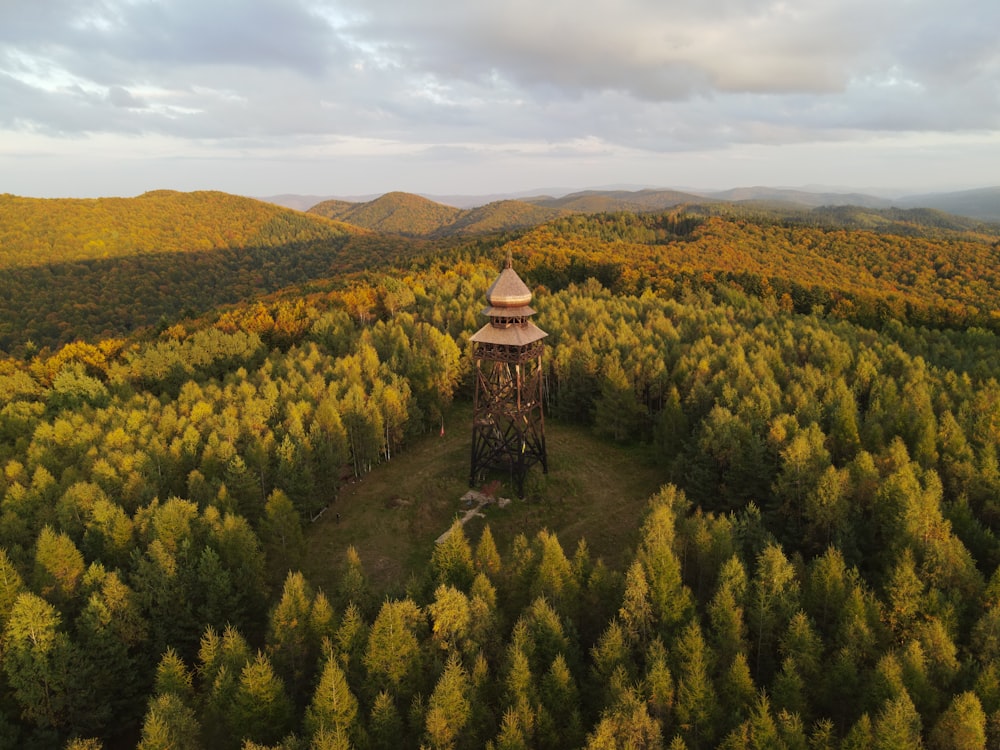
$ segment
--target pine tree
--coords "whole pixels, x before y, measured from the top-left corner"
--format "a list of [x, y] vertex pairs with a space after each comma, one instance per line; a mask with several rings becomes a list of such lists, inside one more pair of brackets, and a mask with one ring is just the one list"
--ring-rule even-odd
[[528, 742], [529, 732], [523, 727], [521, 714], [513, 707], [509, 707], [503, 716], [498, 734], [494, 744], [495, 750], [528, 750], [530, 746]]
[[689, 617], [692, 607], [692, 598], [689, 590], [682, 583], [680, 563], [673, 549], [675, 538], [675, 515], [673, 507], [686, 502], [683, 493], [670, 486], [663, 490], [650, 501], [651, 507], [642, 527], [640, 544], [636, 559], [643, 565], [649, 587], [649, 598], [655, 625], [662, 638], [672, 639], [681, 625]]
[[266, 559], [276, 575], [284, 576], [299, 566], [305, 550], [305, 543], [301, 527], [302, 519], [289, 497], [280, 490], [275, 490], [268, 496], [264, 509], [264, 516], [261, 520], [260, 529], [261, 542], [266, 553]]
[[468, 676], [456, 654], [452, 654], [449, 658], [444, 670], [429, 700], [426, 718], [426, 736], [430, 747], [443, 750], [459, 747], [472, 748], [478, 746], [477, 739], [465, 730], [471, 719], [470, 686]]
[[358, 607], [352, 602], [347, 607], [331, 643], [333, 648], [352, 684], [360, 684], [363, 673], [362, 661], [369, 635], [369, 629], [362, 616]]
[[747, 589], [747, 578], [745, 569], [738, 557], [733, 556], [724, 564], [720, 573], [719, 585], [708, 606], [709, 636], [717, 655], [721, 666], [731, 663], [737, 654], [749, 651], [746, 626], [744, 620], [744, 602]]
[[175, 695], [188, 705], [192, 705], [194, 698], [193, 678], [191, 673], [173, 648], [169, 648], [162, 656], [156, 670], [154, 689], [154, 695], [161, 695], [170, 694]]
[[358, 702], [349, 687], [346, 676], [334, 657], [326, 661], [311, 702], [306, 711], [304, 725], [306, 733], [313, 736], [323, 733], [339, 733], [357, 740], [360, 736], [360, 728], [357, 721], [358, 709]]
[[204, 730], [206, 744], [215, 747], [235, 747], [243, 735], [239, 726], [233, 726], [237, 718], [234, 706], [243, 670], [250, 663], [251, 652], [243, 636], [230, 625], [221, 636], [208, 627], [200, 640], [198, 673], [201, 680], [203, 700], [201, 723]]
[[67, 608], [75, 596], [85, 571], [85, 563], [82, 555], [68, 535], [64, 533], [56, 533], [52, 528], [45, 526], [37, 539], [33, 580], [35, 590], [62, 610]]
[[631, 644], [644, 645], [650, 634], [653, 623], [653, 613], [649, 598], [649, 589], [644, 569], [639, 561], [635, 560], [629, 568], [625, 580], [625, 590], [623, 602], [619, 612], [619, 617]]
[[467, 640], [471, 634], [472, 624], [472, 613], [469, 598], [461, 591], [449, 585], [440, 584], [435, 591], [434, 600], [427, 608], [432, 624], [433, 641], [449, 653], [463, 650], [467, 645]]
[[431, 558], [431, 568], [435, 583], [449, 585], [467, 593], [474, 579], [475, 573], [472, 551], [464, 532], [464, 527], [460, 520], [455, 520], [452, 525], [446, 538], [434, 547]]
[[955, 696], [948, 708], [941, 714], [928, 738], [928, 750], [985, 750], [987, 741], [986, 730], [987, 718], [978, 697], [972, 692], [965, 692]]
[[635, 690], [627, 690], [618, 704], [606, 711], [597, 725], [587, 738], [586, 750], [615, 750], [627, 748], [643, 748], [647, 750], [660, 750], [663, 746], [663, 738], [660, 723], [649, 714], [641, 696]]
[[268, 643], [268, 653], [275, 668], [287, 685], [292, 685], [298, 697], [311, 684], [319, 655], [319, 643], [310, 626], [310, 616], [314, 594], [301, 572], [287, 574], [284, 584], [281, 597], [269, 616]]
[[795, 571], [780, 547], [770, 543], [757, 558], [757, 571], [750, 586], [748, 621], [753, 639], [753, 646], [755, 654], [755, 672], [759, 680], [766, 681], [774, 671], [774, 648], [777, 644], [778, 634], [783, 631], [789, 619], [798, 608], [798, 583]]
[[358, 550], [351, 544], [345, 552], [346, 566], [340, 578], [337, 589], [336, 603], [342, 608], [346, 608], [352, 603], [358, 607], [361, 614], [366, 614], [370, 605], [370, 596], [367, 580]]
[[720, 712], [720, 726], [727, 731], [740, 725], [746, 718], [757, 695], [757, 689], [753, 680], [746, 657], [743, 652], [738, 652], [723, 675], [719, 685], [718, 695]]
[[74, 711], [73, 676], [78, 657], [68, 637], [61, 629], [61, 618], [53, 606], [37, 595], [25, 592], [18, 595], [11, 610], [2, 639], [4, 647], [2, 665], [7, 681], [20, 708], [22, 717], [43, 729], [61, 729], [67, 726]]
[[[528, 657], [519, 647], [512, 643], [508, 649], [506, 676], [504, 682], [504, 702], [507, 706], [500, 734], [504, 734], [504, 727], [508, 725], [508, 733], [515, 735], [523, 742], [533, 744], [536, 728], [538, 697], [537, 687]], [[508, 722], [508, 714], [511, 718]]]
[[489, 524], [485, 524], [475, 551], [475, 566], [478, 571], [486, 575], [495, 583], [502, 570], [502, 561], [496, 546]]
[[662, 642], [657, 638], [650, 643], [646, 651], [646, 672], [642, 683], [643, 691], [647, 698], [648, 707], [652, 716], [660, 722], [663, 727], [668, 727], [672, 716], [675, 694], [675, 687], [673, 678], [668, 665], [668, 654]]
[[376, 697], [373, 703], [368, 724], [369, 728], [368, 736], [373, 750], [397, 750], [403, 730], [403, 721], [393, 700], [387, 691], [380, 691]]
[[240, 674], [238, 684], [234, 694], [230, 711], [226, 718], [233, 736], [245, 737], [264, 744], [278, 742], [291, 727], [292, 708], [283, 683], [276, 675], [267, 657], [259, 651], [255, 659], [247, 662]]
[[200, 739], [201, 729], [194, 711], [177, 695], [169, 692], [160, 694], [151, 700], [143, 723], [140, 741], [136, 750], [197, 750], [202, 747]]
[[619, 442], [625, 442], [634, 438], [638, 430], [644, 411], [638, 400], [617, 356], [605, 357], [598, 398], [594, 404], [594, 422], [599, 432]]
[[714, 733], [714, 726], [718, 709], [715, 690], [710, 678], [711, 668], [711, 657], [697, 622], [693, 620], [684, 629], [675, 646], [675, 660], [677, 665], [676, 714], [678, 725], [686, 741], [694, 749], [710, 746]]
[[98, 574], [94, 564], [87, 577], [95, 589], [76, 621], [76, 643], [79, 655], [74, 678], [81, 686], [75, 728], [81, 732], [103, 732], [112, 725], [119, 730], [138, 724], [143, 712], [142, 696], [146, 661], [142, 654], [147, 642], [148, 625], [140, 610], [134, 592], [121, 580], [116, 572]]
[[422, 610], [409, 598], [399, 601], [386, 601], [381, 608], [369, 634], [363, 661], [368, 673], [369, 687], [374, 694], [383, 689], [390, 689], [400, 696], [410, 696], [415, 692], [423, 671], [423, 654], [420, 646], [425, 619]]
[[583, 741], [583, 728], [577, 687], [565, 658], [560, 654], [554, 659], [550, 668], [542, 678], [539, 688], [542, 709], [537, 734], [540, 747], [555, 749], [565, 747], [577, 747]]
[[907, 547], [901, 553], [898, 560], [892, 570], [886, 587], [887, 611], [887, 619], [894, 636], [898, 642], [905, 642], [909, 637], [919, 614], [923, 610], [922, 603], [925, 586], [918, 576], [912, 551]]
[[873, 729], [874, 747], [878, 750], [917, 750], [923, 747], [921, 736], [921, 719], [905, 690], [900, 696], [885, 703], [876, 718]]
[[24, 582], [8, 555], [6, 549], [0, 547], [0, 631], [4, 628], [17, 597], [24, 589]]
[[556, 535], [546, 530], [541, 530], [536, 536], [536, 544], [539, 551], [537, 568], [531, 591], [533, 597], [543, 596], [563, 616], [575, 618], [578, 608], [579, 598], [579, 589], [570, 563]]

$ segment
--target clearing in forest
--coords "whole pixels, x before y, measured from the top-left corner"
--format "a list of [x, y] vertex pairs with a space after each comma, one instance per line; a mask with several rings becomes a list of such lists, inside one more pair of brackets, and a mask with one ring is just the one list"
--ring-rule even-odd
[[[456, 404], [448, 418], [444, 437], [434, 432], [411, 442], [404, 451], [355, 482], [345, 484], [332, 508], [307, 529], [307, 552], [302, 571], [313, 584], [330, 592], [335, 588], [349, 544], [357, 549], [374, 594], [400, 594], [411, 576], [419, 576], [429, 561], [436, 539], [467, 511], [460, 499], [467, 493], [471, 443], [471, 407], [467, 404]], [[616, 569], [630, 555], [649, 498], [663, 483], [663, 471], [649, 462], [641, 449], [624, 448], [594, 437], [586, 428], [546, 420], [546, 436], [550, 461], [548, 476], [535, 466], [526, 479], [527, 500], [516, 499], [503, 509], [491, 502], [465, 524], [465, 533], [473, 545], [488, 522], [502, 555], [519, 532], [531, 537], [544, 528], [556, 533], [568, 557], [572, 555], [580, 538], [586, 538], [593, 560], [600, 557]], [[496, 496], [516, 498], [516, 491], [498, 475], [501, 483]]]

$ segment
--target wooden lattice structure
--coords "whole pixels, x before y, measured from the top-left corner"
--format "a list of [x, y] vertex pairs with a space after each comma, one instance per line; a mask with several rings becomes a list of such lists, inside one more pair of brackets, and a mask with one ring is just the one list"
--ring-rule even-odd
[[470, 486], [475, 484], [478, 476], [491, 469], [509, 470], [519, 494], [523, 498], [525, 475], [532, 465], [540, 462], [544, 473], [548, 468], [544, 431], [542, 363], [545, 333], [530, 320], [535, 312], [529, 305], [532, 293], [513, 269], [509, 253], [506, 265], [486, 293], [488, 305], [482, 312], [490, 321], [472, 336], [474, 364], [474, 405]]

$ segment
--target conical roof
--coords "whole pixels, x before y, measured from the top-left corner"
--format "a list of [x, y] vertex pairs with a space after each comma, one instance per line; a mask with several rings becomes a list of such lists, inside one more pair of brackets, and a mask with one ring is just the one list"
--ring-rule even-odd
[[486, 292], [486, 297], [490, 306], [500, 308], [509, 308], [526, 306], [531, 302], [532, 294], [530, 290], [513, 269], [511, 256], [509, 251], [506, 266]]

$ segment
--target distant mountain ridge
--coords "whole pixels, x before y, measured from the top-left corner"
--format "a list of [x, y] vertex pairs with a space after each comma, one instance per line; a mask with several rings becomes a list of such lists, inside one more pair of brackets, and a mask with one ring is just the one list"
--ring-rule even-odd
[[482, 234], [532, 227], [565, 214], [564, 210], [516, 200], [502, 200], [472, 209], [461, 209], [439, 203], [415, 194], [400, 192], [390, 192], [372, 201], [355, 203], [335, 199], [322, 202], [309, 209], [309, 213], [340, 221], [381, 233], [428, 238]]
[[971, 190], [943, 193], [909, 196], [901, 199], [896, 204], [909, 208], [931, 208], [954, 214], [976, 218], [986, 221], [1000, 222], [1000, 186]]
[[841, 206], [850, 205], [868, 208], [890, 208], [895, 204], [891, 200], [857, 192], [844, 193], [834, 192], [815, 192], [796, 189], [763, 187], [757, 186], [737, 188], [719, 192], [704, 193], [705, 197], [728, 202], [769, 202], [788, 203], [815, 208], [823, 206]]
[[[663, 210], [687, 203], [720, 202], [810, 208], [848, 206], [879, 209], [900, 208], [927, 208], [990, 222], [1000, 222], [1000, 186], [952, 192], [912, 195], [890, 198], [849, 190], [750, 186], [718, 191], [679, 190], [662, 188], [622, 189], [592, 189], [563, 193], [559, 191], [529, 191], [513, 194], [495, 194], [487, 196], [415, 196], [432, 203], [459, 210], [470, 210], [511, 201], [560, 210], [587, 213], [626, 211], [641, 212]], [[325, 205], [324, 209], [313, 212], [354, 223], [346, 217], [349, 207], [376, 203], [387, 196], [416, 195], [408, 193], [387, 193], [382, 196], [353, 199], [329, 197], [313, 200], [316, 196], [283, 195], [259, 199], [299, 210], [310, 210], [318, 205]], [[363, 217], [357, 225], [375, 229]], [[463, 225], [463, 231], [474, 233], [476, 228]], [[330, 208], [337, 203], [349, 204], [337, 209]], [[433, 231], [445, 232], [446, 223]], [[354, 215], [364, 217], [363, 211]]]

